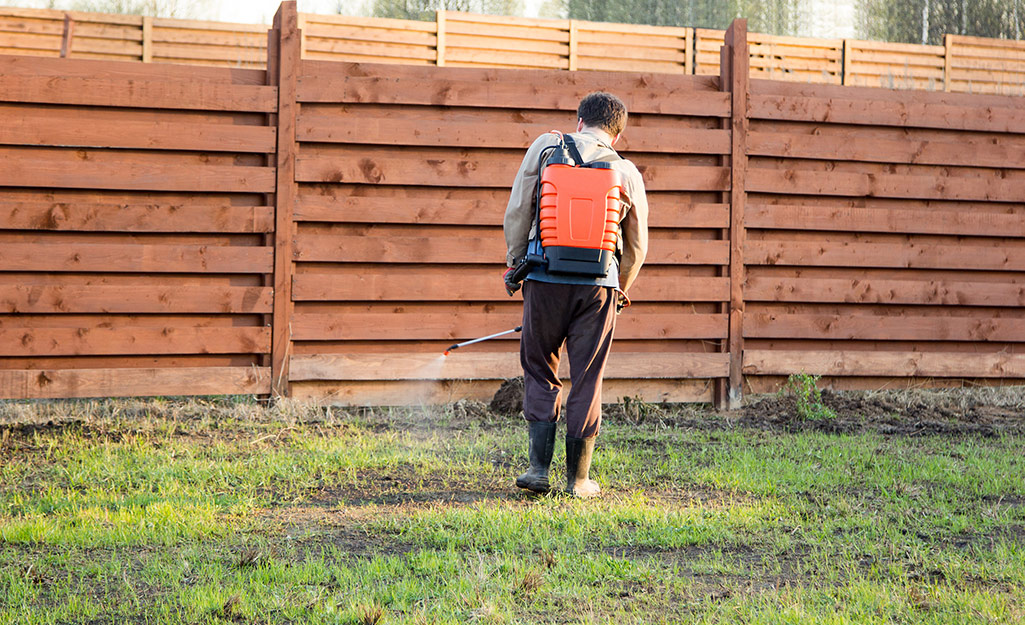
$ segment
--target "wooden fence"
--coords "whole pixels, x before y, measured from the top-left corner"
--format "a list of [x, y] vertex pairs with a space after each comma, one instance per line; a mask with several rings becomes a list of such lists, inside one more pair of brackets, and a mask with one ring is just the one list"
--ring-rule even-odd
[[[528, 68], [717, 75], [724, 31], [718, 30], [479, 15], [439, 10], [434, 22], [308, 14], [299, 14], [302, 58], [312, 60], [410, 64], [462, 67]], [[943, 46], [883, 43], [845, 39], [800, 38], [749, 33], [751, 78], [813, 83], [989, 94], [1025, 95], [1025, 42], [947, 35]], [[0, 8], [0, 54], [11, 54], [264, 68], [267, 61], [265, 26], [47, 10]]]
[[621, 317], [604, 397], [736, 403], [744, 392], [770, 390], [790, 373], [822, 374], [836, 387], [871, 388], [916, 384], [1000, 383], [1025, 379], [1025, 230], [1025, 114], [1016, 98], [752, 80], [743, 20], [726, 32], [719, 76], [447, 67], [304, 60], [295, 2], [285, 2], [269, 37], [270, 61], [265, 71], [14, 56], [0, 58], [0, 397], [278, 393], [350, 403], [401, 404], [486, 396], [519, 371], [516, 339], [495, 340], [440, 358], [446, 345], [516, 326], [520, 303], [507, 297], [500, 282], [504, 249], [501, 225], [509, 185], [527, 144], [548, 128], [572, 129], [577, 100], [592, 89], [609, 88], [624, 97], [632, 114], [621, 150], [643, 170], [651, 205], [651, 250], [633, 295], [636, 305]]

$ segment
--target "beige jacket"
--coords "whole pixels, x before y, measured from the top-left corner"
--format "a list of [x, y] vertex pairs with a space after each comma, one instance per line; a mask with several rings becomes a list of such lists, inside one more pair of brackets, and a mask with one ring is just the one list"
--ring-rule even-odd
[[[633, 283], [645, 259], [648, 245], [647, 221], [648, 217], [648, 208], [642, 176], [634, 164], [626, 159], [612, 162], [612, 167], [621, 173], [624, 183], [621, 204], [623, 214], [621, 222], [622, 257], [619, 275], [621, 290], [627, 291]], [[534, 218], [533, 198], [538, 175], [539, 156], [544, 147], [558, 144], [558, 138], [549, 132], [536, 139], [527, 151], [514, 181], [504, 220], [504, 230], [507, 246], [507, 266], [512, 267], [524, 257]], [[600, 160], [613, 154], [609, 136], [600, 130], [586, 128], [580, 133], [571, 133], [583, 159], [588, 162]]]

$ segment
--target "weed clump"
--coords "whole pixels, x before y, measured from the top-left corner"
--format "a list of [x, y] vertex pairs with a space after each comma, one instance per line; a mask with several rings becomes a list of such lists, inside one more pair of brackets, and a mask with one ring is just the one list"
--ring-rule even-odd
[[818, 381], [821, 377], [802, 373], [790, 375], [779, 394], [789, 394], [795, 397], [797, 414], [803, 420], [833, 420], [837, 418], [836, 413], [823, 403], [821, 391], [818, 387]]

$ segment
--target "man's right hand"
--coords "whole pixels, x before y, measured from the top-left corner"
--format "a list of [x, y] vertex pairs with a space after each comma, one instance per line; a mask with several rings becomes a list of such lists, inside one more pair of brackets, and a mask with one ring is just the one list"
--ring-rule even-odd
[[515, 268], [508, 268], [504, 274], [503, 277], [505, 288], [510, 297], [514, 295], [521, 287], [521, 283], [512, 281], [512, 278]]

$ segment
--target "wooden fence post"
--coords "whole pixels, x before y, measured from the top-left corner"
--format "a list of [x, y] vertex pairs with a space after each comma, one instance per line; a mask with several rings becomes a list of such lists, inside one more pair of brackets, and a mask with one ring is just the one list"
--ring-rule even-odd
[[445, 66], [445, 55], [446, 39], [445, 34], [446, 26], [444, 9], [436, 11], [436, 66]]
[[153, 38], [152, 34], [153, 24], [153, 16], [143, 16], [142, 21], [142, 62], [148, 63], [152, 62], [152, 56]]
[[953, 35], [949, 34], [945, 34], [944, 39], [944, 72], [943, 76], [944, 84], [944, 91], [947, 92], [951, 91], [951, 73], [952, 63]]
[[568, 71], [577, 71], [578, 67], [578, 43], [577, 20], [569, 19], [568, 42]]
[[279, 396], [288, 396], [290, 388], [288, 372], [291, 353], [291, 320], [294, 307], [291, 300], [293, 269], [293, 252], [295, 233], [294, 204], [297, 193], [295, 178], [297, 91], [297, 81], [300, 68], [301, 33], [298, 27], [298, 14], [295, 0], [290, 0], [281, 3], [275, 18], [268, 53], [268, 81], [278, 86], [278, 98], [275, 212], [274, 293], [271, 356], [272, 393]]
[[71, 55], [74, 25], [74, 21], [67, 12], [64, 15], [64, 22], [60, 55], [61, 58], [67, 58]]
[[746, 140], [748, 131], [749, 57], [746, 19], [735, 19], [725, 33], [725, 45], [721, 48], [720, 61], [720, 90], [731, 93], [731, 116], [728, 121], [731, 132], [731, 154], [729, 158], [731, 184], [729, 194], [730, 218], [730, 253], [728, 271], [730, 280], [729, 329], [727, 346], [730, 357], [729, 375], [725, 388], [715, 393], [718, 402], [724, 401], [728, 409], [739, 409], [742, 398], [743, 374], [743, 316], [745, 304], [743, 288], [745, 277], [743, 252], [746, 238], [744, 216], [746, 199], [745, 178], [747, 165]]

